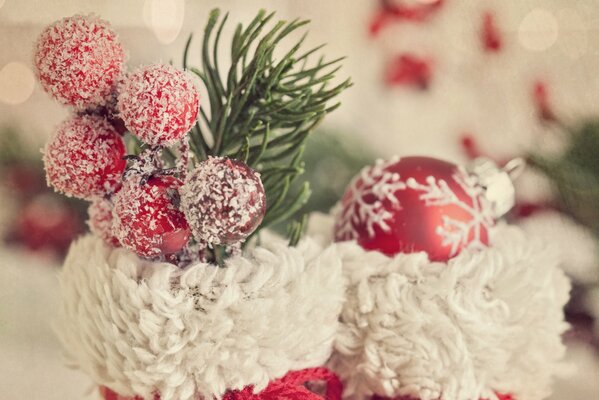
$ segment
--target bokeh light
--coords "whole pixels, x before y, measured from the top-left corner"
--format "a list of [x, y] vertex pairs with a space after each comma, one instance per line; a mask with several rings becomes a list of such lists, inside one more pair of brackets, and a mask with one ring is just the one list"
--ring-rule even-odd
[[547, 49], [554, 45], [557, 40], [559, 31], [559, 26], [556, 18], [550, 11], [538, 8], [532, 10], [525, 16], [520, 25], [518, 31], [518, 37], [521, 45], [528, 50], [535, 51], [542, 51]]
[[34, 89], [35, 83], [34, 75], [30, 68], [24, 64], [19, 62], [12, 62], [5, 65], [0, 71], [0, 102], [10, 105], [16, 105], [25, 102], [31, 95]]
[[164, 44], [169, 44], [175, 41], [179, 35], [183, 24], [185, 12], [185, 4], [184, 0], [146, 0], [142, 11], [145, 24], [151, 29], [158, 40]]

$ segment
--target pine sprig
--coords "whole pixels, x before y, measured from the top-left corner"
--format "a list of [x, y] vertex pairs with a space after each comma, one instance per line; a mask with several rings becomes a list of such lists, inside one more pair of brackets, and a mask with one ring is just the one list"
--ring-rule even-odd
[[[331, 103], [336, 96], [352, 84], [349, 79], [336, 85], [332, 84], [343, 58], [327, 61], [322, 56], [314, 61], [314, 57], [323, 46], [318, 46], [300, 54], [306, 35], [301, 36], [285, 53], [278, 57], [282, 43], [310, 21], [300, 20], [273, 22], [274, 14], [262, 11], [245, 27], [239, 23], [234, 33], [230, 49], [230, 64], [228, 70], [222, 70], [218, 64], [218, 55], [221, 50], [220, 40], [228, 15], [221, 17], [220, 10], [216, 9], [211, 12], [204, 31], [201, 55], [202, 63], [201, 68], [189, 67], [187, 62], [191, 41], [190, 36], [185, 49], [182, 65], [200, 78], [207, 89], [209, 110], [201, 109], [201, 123], [197, 123], [190, 133], [190, 147], [198, 162], [209, 156], [224, 156], [241, 160], [260, 173], [266, 191], [267, 211], [260, 228], [289, 219], [306, 203], [311, 193], [308, 183], [291, 185], [304, 171], [302, 157], [305, 140], [326, 114], [338, 107], [339, 103]], [[297, 243], [304, 224], [298, 223], [290, 227], [290, 243]]]
[[565, 211], [599, 235], [599, 210], [596, 206], [599, 202], [599, 159], [597, 155], [599, 148], [599, 120], [590, 120], [574, 126], [563, 125], [562, 128], [570, 137], [569, 145], [559, 157], [554, 157], [533, 153], [528, 156], [529, 164], [547, 176], [553, 183], [558, 192], [560, 205]]
[[40, 163], [39, 157], [39, 153], [28, 151], [28, 147], [22, 138], [22, 134], [18, 129], [8, 126], [0, 127], [0, 168], [2, 165], [21, 164], [25, 163], [35, 165]]

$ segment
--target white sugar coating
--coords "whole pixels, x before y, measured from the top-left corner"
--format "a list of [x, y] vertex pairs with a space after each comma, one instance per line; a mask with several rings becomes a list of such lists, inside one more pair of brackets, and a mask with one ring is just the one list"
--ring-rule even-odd
[[88, 214], [89, 218], [87, 223], [92, 233], [101, 238], [107, 243], [114, 246], [118, 246], [119, 242], [117, 238], [112, 233], [113, 218], [112, 216], [113, 204], [109, 199], [103, 198], [98, 198], [92, 202], [88, 208]]
[[188, 176], [180, 191], [181, 197], [181, 207], [186, 216], [194, 237], [199, 241], [210, 245], [231, 244], [244, 239], [255, 230], [262, 220], [266, 206], [266, 200], [263, 186], [258, 173], [239, 161], [216, 157], [210, 157], [205, 161], [199, 164]]
[[118, 103], [118, 97], [121, 91], [124, 84], [128, 78], [128, 73], [125, 66], [122, 72], [117, 78], [115, 84], [104, 105], [106, 113], [109, 118], [119, 118]]
[[124, 67], [126, 54], [115, 33], [110, 27], [109, 23], [94, 15], [76, 15], [59, 20], [48, 27], [40, 34], [35, 47], [34, 63], [37, 76], [44, 89], [48, 93], [62, 104], [74, 106], [77, 110], [81, 110], [104, 105], [108, 99]]
[[139, 176], [133, 176], [124, 182], [120, 191], [114, 196], [113, 221], [112, 234], [120, 241], [121, 245], [144, 257], [156, 257], [164, 253], [164, 234], [180, 232], [184, 238], [184, 233], [189, 230], [184, 216], [172, 202], [169, 192], [176, 192], [181, 183], [178, 179], [171, 177], [152, 178], [145, 184], [141, 185]]
[[113, 127], [105, 118], [95, 115], [75, 115], [60, 124], [54, 135], [46, 145], [43, 158], [48, 184], [66, 195], [90, 200], [114, 191], [120, 182], [126, 163], [122, 158], [125, 153], [125, 144]]
[[118, 97], [118, 107], [120, 115], [128, 129], [146, 143], [154, 145], [171, 145], [180, 140], [191, 128], [196, 120], [199, 107], [199, 94], [191, 79], [183, 72], [169, 65], [155, 64], [142, 67], [128, 76], [120, 89], [120, 93]]

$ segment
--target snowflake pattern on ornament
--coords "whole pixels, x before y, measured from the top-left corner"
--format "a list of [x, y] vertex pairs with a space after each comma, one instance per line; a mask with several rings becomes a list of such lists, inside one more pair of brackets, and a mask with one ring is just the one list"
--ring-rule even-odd
[[411, 189], [423, 192], [420, 197], [426, 206], [438, 206], [455, 205], [469, 214], [472, 218], [467, 221], [461, 221], [443, 215], [443, 226], [437, 226], [436, 233], [441, 236], [443, 246], [451, 246], [451, 257], [456, 256], [460, 247], [466, 245], [478, 249], [486, 247], [481, 238], [482, 227], [489, 229], [493, 224], [491, 207], [483, 195], [485, 190], [478, 185], [477, 178], [467, 173], [463, 168], [459, 167], [453, 178], [470, 199], [470, 203], [460, 200], [456, 193], [451, 189], [445, 180], [430, 176], [426, 177], [426, 184], [420, 184], [414, 178], [409, 178], [406, 182], [407, 186]]
[[[382, 231], [390, 231], [390, 226], [385, 222], [394, 217], [392, 213], [383, 207], [382, 200], [388, 200], [398, 209], [402, 209], [395, 194], [399, 190], [407, 189], [406, 183], [400, 180], [400, 174], [389, 172], [384, 169], [400, 160], [398, 156], [386, 161], [379, 158], [373, 166], [367, 166], [362, 169], [359, 175], [354, 178], [350, 184], [348, 193], [350, 197], [343, 199], [343, 203], [352, 205], [339, 211], [339, 216], [336, 228], [337, 235], [340, 240], [350, 240], [355, 239], [359, 236], [354, 226], [365, 223], [369, 235], [374, 236], [375, 232], [374, 227], [378, 226]], [[369, 202], [368, 199], [376, 199]]]
[[400, 192], [407, 190], [419, 192], [418, 200], [422, 202], [424, 207], [434, 207], [455, 206], [465, 212], [470, 218], [451, 217], [451, 215], [442, 215], [440, 224], [435, 228], [435, 233], [440, 236], [442, 247], [449, 247], [451, 257], [456, 256], [463, 247], [481, 248], [485, 247], [484, 236], [494, 222], [491, 205], [484, 196], [484, 188], [480, 186], [477, 177], [468, 173], [464, 168], [458, 167], [452, 175], [450, 184], [444, 179], [428, 175], [421, 184], [413, 177], [401, 177], [398, 172], [388, 170], [401, 159], [396, 157], [387, 161], [379, 160], [372, 166], [364, 167], [358, 176], [353, 179], [341, 202], [333, 212], [337, 216], [335, 230], [336, 239], [341, 241], [359, 239], [366, 233], [371, 239], [377, 235], [377, 230], [387, 233], [391, 232], [397, 212], [402, 209]]

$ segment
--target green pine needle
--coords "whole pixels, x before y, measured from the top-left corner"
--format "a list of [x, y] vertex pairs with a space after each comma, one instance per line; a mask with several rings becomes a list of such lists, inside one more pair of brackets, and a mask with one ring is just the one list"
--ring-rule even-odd
[[565, 211], [599, 235], [599, 190], [599, 159], [597, 155], [599, 151], [599, 120], [587, 120], [578, 125], [562, 127], [570, 137], [568, 146], [559, 157], [546, 156], [534, 153], [528, 156], [529, 164], [544, 174], [552, 181], [557, 192], [560, 205]]
[[[190, 133], [190, 147], [197, 162], [212, 156], [224, 156], [241, 160], [260, 173], [267, 197], [267, 211], [260, 229], [272, 224], [290, 220], [307, 202], [311, 193], [308, 183], [298, 184], [297, 180], [304, 172], [302, 157], [304, 144], [308, 136], [327, 114], [337, 108], [334, 98], [352, 84], [348, 79], [336, 85], [332, 85], [343, 58], [327, 61], [322, 57], [316, 58], [323, 45], [303, 51], [306, 34], [297, 39], [283, 54], [281, 50], [284, 40], [292, 41], [290, 36], [310, 22], [302, 20], [274, 21], [274, 13], [261, 12], [245, 27], [240, 24], [236, 27], [230, 47], [230, 66], [224, 70], [217, 63], [219, 53], [223, 48], [219, 42], [228, 17], [216, 9], [211, 12], [204, 30], [201, 54], [202, 68], [188, 66], [188, 56], [192, 40], [191, 35], [187, 42], [183, 56], [183, 66], [201, 79], [208, 91], [208, 110], [201, 108], [202, 123], [197, 123]], [[295, 244], [300, 238], [305, 222], [292, 222], [289, 229], [290, 244]]]

